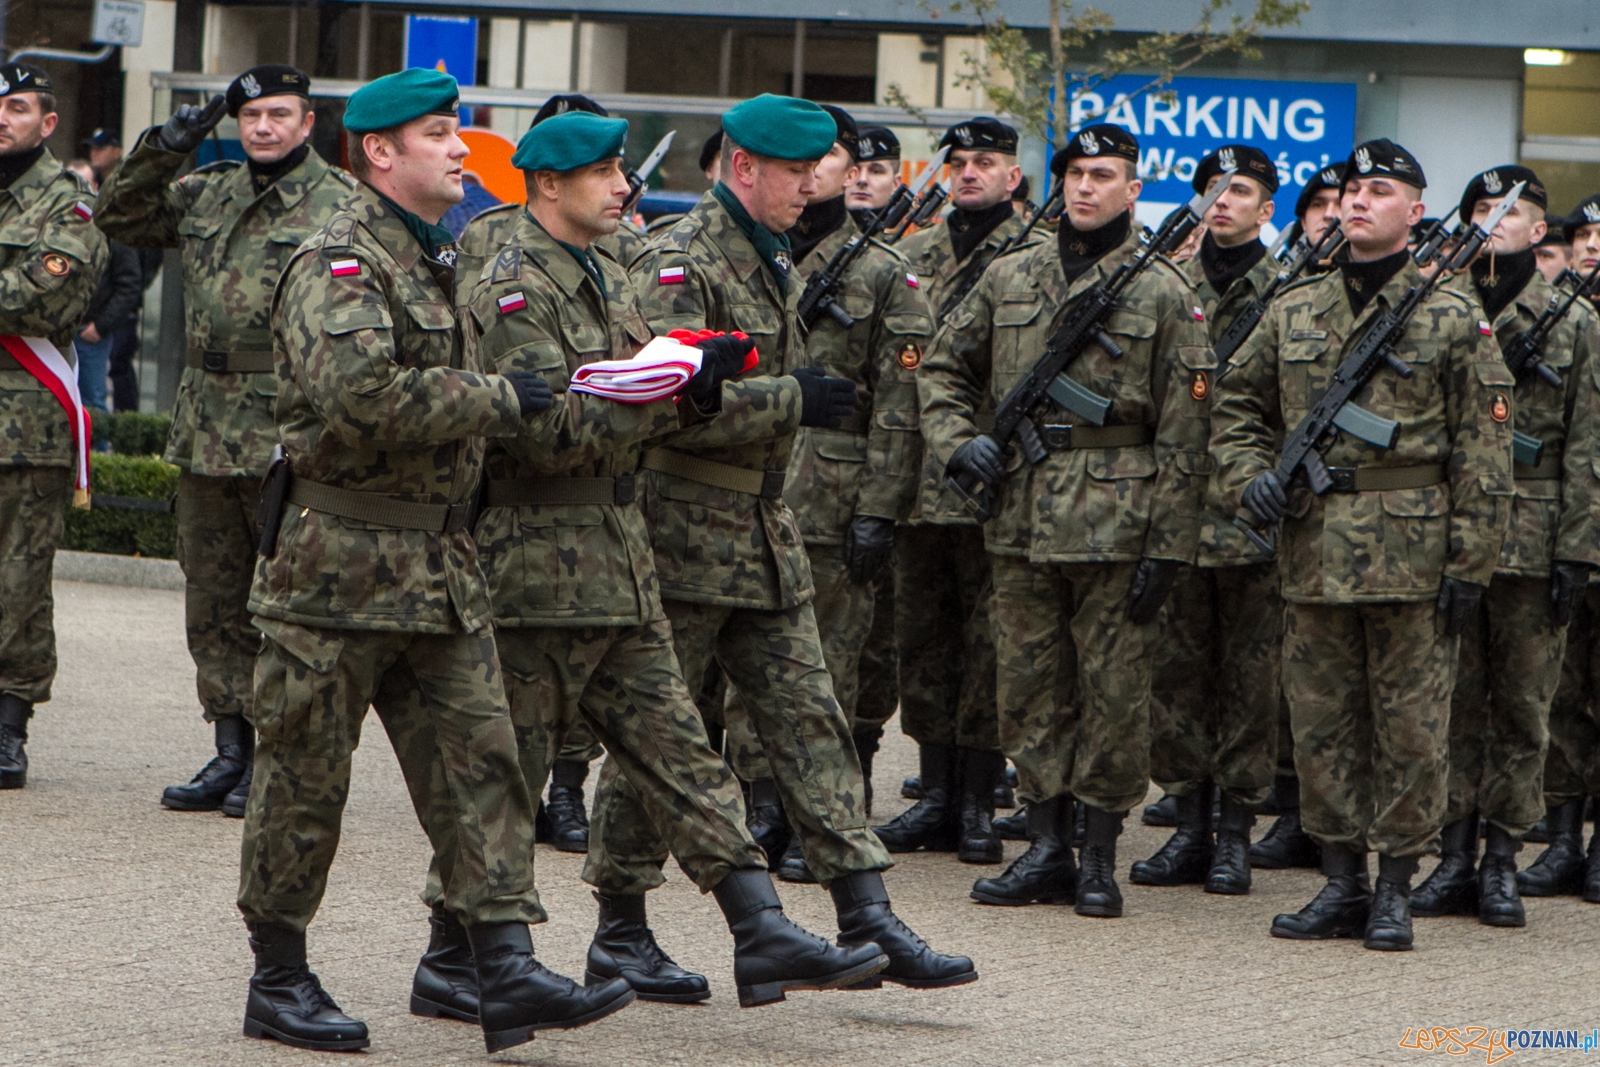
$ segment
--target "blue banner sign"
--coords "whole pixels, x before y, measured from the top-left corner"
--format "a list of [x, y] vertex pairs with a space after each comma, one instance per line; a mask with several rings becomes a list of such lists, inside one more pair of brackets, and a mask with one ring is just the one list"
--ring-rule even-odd
[[478, 19], [470, 17], [456, 17], [408, 15], [405, 24], [405, 68], [420, 67], [440, 70], [454, 76], [461, 85], [475, 84], [477, 65]]

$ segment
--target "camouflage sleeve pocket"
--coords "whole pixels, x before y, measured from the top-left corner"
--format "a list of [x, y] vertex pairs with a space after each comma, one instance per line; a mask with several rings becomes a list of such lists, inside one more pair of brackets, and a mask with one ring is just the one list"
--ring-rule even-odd
[[393, 328], [393, 322], [387, 307], [379, 302], [340, 305], [323, 317], [323, 331], [331, 336], [338, 336], [363, 329], [380, 330], [389, 330]]
[[[1043, 303], [1036, 298], [1031, 302], [1025, 303], [1010, 300], [1009, 297], [994, 311], [993, 324], [996, 328], [1013, 328], [1025, 326], [1033, 322], [1038, 317]], [[951, 315], [952, 326], [959, 329], [955, 324], [955, 315]], [[964, 304], [958, 311], [967, 310]], [[968, 320], [973, 317], [968, 310]]]
[[1497, 359], [1488, 361], [1478, 361], [1473, 365], [1480, 385], [1509, 388], [1515, 385], [1515, 379], [1502, 360]]
[[934, 328], [931, 318], [922, 315], [905, 313], [884, 315], [882, 319], [885, 329], [892, 334], [899, 336], [931, 336]]

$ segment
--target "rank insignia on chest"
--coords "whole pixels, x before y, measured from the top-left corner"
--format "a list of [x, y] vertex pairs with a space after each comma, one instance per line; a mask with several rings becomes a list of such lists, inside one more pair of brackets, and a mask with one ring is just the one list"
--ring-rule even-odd
[[526, 308], [527, 302], [524, 293], [517, 292], [497, 298], [497, 304], [501, 314], [508, 314]]
[[1192, 309], [1193, 317], [1196, 322], [1204, 322], [1205, 320], [1203, 309], [1197, 306]]
[[907, 273], [906, 276], [906, 283], [908, 287], [915, 289], [919, 289], [920, 285], [919, 281], [915, 274]]
[[680, 267], [661, 268], [658, 273], [658, 283], [662, 285], [677, 284], [683, 284], [686, 280], [686, 268]]
[[335, 260], [330, 263], [330, 273], [333, 278], [359, 275], [361, 271], [360, 261], [353, 258], [347, 259]]
[[1491, 417], [1498, 423], [1504, 423], [1510, 418], [1510, 404], [1505, 394], [1497, 393], [1493, 398], [1490, 411]]
[[1196, 401], [1205, 401], [1209, 395], [1209, 377], [1205, 371], [1196, 371], [1192, 379], [1190, 391], [1192, 399]]
[[73, 211], [78, 217], [86, 221], [92, 220], [93, 216], [93, 212], [91, 208], [81, 201], [74, 203]]
[[70, 264], [65, 256], [55, 253], [47, 253], [42, 258], [43, 269], [52, 276], [59, 277], [67, 275], [70, 270]]
[[896, 358], [898, 363], [905, 369], [913, 370], [919, 367], [922, 360], [922, 350], [916, 343], [908, 341], [899, 348]]
[[1484, 320], [1479, 320], [1478, 327], [1480, 334], [1484, 336], [1490, 336], [1492, 333], [1492, 329], [1489, 323]]

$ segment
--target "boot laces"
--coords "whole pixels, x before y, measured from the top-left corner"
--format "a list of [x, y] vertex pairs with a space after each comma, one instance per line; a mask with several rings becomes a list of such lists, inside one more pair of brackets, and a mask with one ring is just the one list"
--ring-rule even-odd
[[1110, 881], [1113, 877], [1111, 858], [1102, 847], [1087, 844], [1081, 851], [1082, 881]]
[[234, 761], [233, 756], [218, 752], [191, 780], [190, 785], [198, 784], [211, 778], [221, 776], [224, 772], [223, 763]]

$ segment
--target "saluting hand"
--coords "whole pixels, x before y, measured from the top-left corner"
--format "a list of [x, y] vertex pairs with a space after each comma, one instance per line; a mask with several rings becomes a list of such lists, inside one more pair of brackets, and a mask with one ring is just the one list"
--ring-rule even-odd
[[168, 151], [187, 154], [197, 148], [214, 127], [221, 121], [226, 109], [226, 102], [223, 95], [217, 94], [204, 107], [192, 105], [181, 105], [160, 129], [157, 139], [160, 147]]

